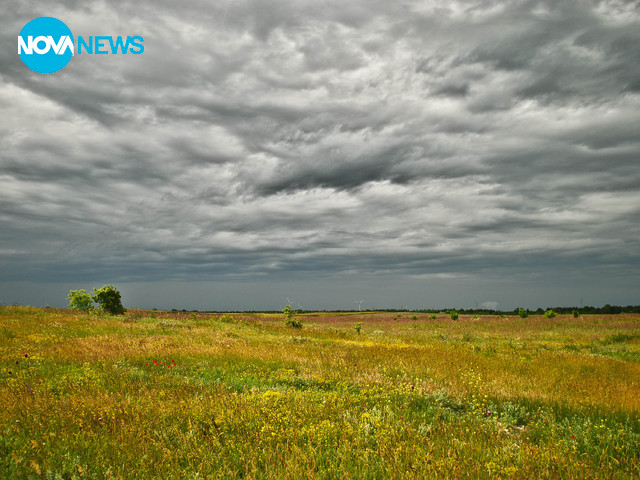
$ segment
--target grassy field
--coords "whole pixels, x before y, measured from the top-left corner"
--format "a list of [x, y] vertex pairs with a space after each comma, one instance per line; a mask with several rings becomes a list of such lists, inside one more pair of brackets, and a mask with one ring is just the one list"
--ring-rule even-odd
[[454, 321], [444, 315], [372, 313], [300, 315], [304, 329], [286, 328], [282, 315], [177, 313], [129, 310], [124, 318], [27, 307], [1, 307], [0, 320], [0, 477], [8, 479], [133, 478], [182, 479], [209, 478], [488, 478], [640, 478], [640, 320], [637, 315], [532, 317], [463, 316]]

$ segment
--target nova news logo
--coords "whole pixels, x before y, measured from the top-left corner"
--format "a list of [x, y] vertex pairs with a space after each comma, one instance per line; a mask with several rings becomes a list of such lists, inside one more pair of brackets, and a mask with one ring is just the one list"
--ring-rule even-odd
[[[21, 30], [18, 37], [18, 53], [23, 63], [33, 71], [44, 74], [52, 73], [64, 68], [75, 54], [75, 47], [73, 34], [66, 24], [53, 17], [39, 17], [28, 22]], [[140, 54], [144, 52], [143, 36], [115, 36], [92, 36], [86, 37], [78, 36], [77, 49], [77, 54], [125, 54], [129, 53]]]

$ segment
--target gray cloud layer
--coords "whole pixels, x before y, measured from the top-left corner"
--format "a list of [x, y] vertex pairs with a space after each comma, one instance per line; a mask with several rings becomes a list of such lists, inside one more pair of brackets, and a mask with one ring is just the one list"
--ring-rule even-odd
[[[0, 64], [0, 219], [0, 281], [73, 282], [107, 278], [123, 282], [294, 278], [307, 275], [353, 281], [381, 275], [403, 279], [439, 278], [557, 277], [560, 284], [570, 270], [639, 287], [640, 167], [640, 7], [634, 1], [563, 1], [301, 2], [252, 2], [118, 2], [118, 6], [102, 2], [19, 2], [2, 18]], [[15, 53], [15, 37], [25, 22], [43, 14], [62, 19], [76, 35], [144, 35], [144, 55], [78, 55], [59, 73], [44, 76], [28, 71]], [[625, 294], [620, 302], [637, 303], [639, 299]]]

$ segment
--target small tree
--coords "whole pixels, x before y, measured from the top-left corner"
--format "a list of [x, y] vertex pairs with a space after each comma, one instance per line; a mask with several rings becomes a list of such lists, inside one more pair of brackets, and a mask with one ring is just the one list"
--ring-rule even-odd
[[70, 290], [70, 291], [67, 297], [69, 301], [68, 309], [77, 310], [88, 312], [94, 309], [93, 298], [83, 289], [78, 290]]
[[556, 316], [556, 312], [554, 312], [551, 308], [544, 313], [544, 317], [545, 317], [548, 319], [552, 319]]
[[450, 312], [450, 318], [453, 320], [457, 320], [459, 317], [458, 311], [452, 310]]
[[291, 305], [286, 305], [282, 312], [285, 316], [285, 325], [289, 327], [296, 328], [302, 328], [302, 323], [297, 319], [292, 317], [299, 311], [292, 309]]
[[522, 308], [519, 308], [518, 311], [518, 315], [522, 318], [527, 318], [529, 315], [528, 311]]
[[295, 314], [295, 310], [292, 309], [291, 305], [286, 305], [283, 310], [283, 314], [285, 315], [285, 320], [288, 321], [292, 319], [294, 314]]
[[125, 310], [121, 302], [121, 294], [113, 285], [106, 285], [99, 289], [94, 288], [93, 300], [99, 305], [102, 310], [112, 315], [124, 314]]

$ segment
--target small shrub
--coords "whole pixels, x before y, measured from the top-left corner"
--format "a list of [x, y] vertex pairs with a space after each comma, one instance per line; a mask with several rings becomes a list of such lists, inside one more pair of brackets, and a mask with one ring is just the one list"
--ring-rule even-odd
[[459, 402], [456, 398], [448, 395], [444, 389], [441, 389], [430, 395], [432, 401], [437, 405], [443, 408], [449, 409], [458, 412], [463, 410], [464, 408], [463, 404]]
[[526, 407], [507, 401], [502, 404], [500, 415], [500, 419], [502, 423], [509, 425], [522, 426], [528, 424], [531, 418], [531, 414]]
[[451, 319], [454, 320], [458, 320], [459, 316], [458, 312], [454, 310], [451, 310], [449, 314]]
[[358, 335], [359, 334], [360, 334], [362, 326], [362, 322], [357, 322], [359, 323], [356, 323], [355, 327], [354, 327]]
[[548, 319], [553, 319], [556, 315], [556, 314], [551, 308], [544, 313], [544, 317]]
[[529, 316], [529, 312], [526, 310], [522, 308], [519, 308], [518, 311], [518, 315], [522, 318], [526, 318]]
[[290, 320], [296, 312], [292, 309], [291, 305], [286, 305], [283, 310], [283, 313], [285, 317], [285, 320]]
[[284, 309], [283, 308], [283, 313], [285, 317], [285, 324], [287, 327], [298, 328], [302, 328], [302, 323], [297, 319], [293, 318], [294, 314], [299, 313], [290, 306], [291, 305], [286, 305]]
[[419, 318], [415, 315], [413, 315], [409, 317], [411, 320], [416, 320]]
[[574, 309], [572, 312], [573, 317], [576, 318], [580, 317], [580, 312], [578, 310]]
[[291, 319], [286, 321], [285, 325], [288, 327], [301, 329], [303, 326], [301, 322], [297, 319], [292, 319], [294, 318]]
[[437, 320], [437, 315], [434, 314], [430, 316], [429, 319], [432, 320]]

